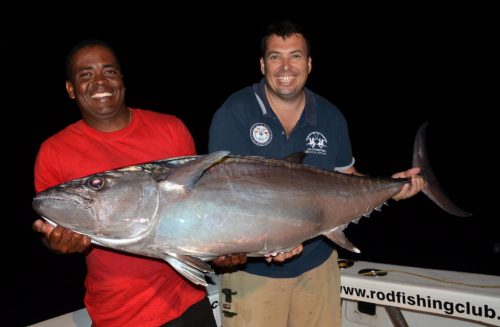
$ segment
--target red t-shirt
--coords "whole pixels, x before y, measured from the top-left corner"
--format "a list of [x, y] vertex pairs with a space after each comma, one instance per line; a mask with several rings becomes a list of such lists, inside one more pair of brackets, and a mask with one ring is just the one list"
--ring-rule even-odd
[[[140, 109], [131, 109], [132, 119], [127, 127], [115, 132], [103, 132], [93, 129], [81, 120], [71, 125], [49, 138], [41, 145], [35, 164], [35, 190], [39, 192], [49, 187], [77, 178], [103, 171], [154, 160], [195, 154], [195, 146], [192, 136], [181, 120], [173, 116]], [[85, 305], [95, 326], [158, 326], [178, 317], [191, 305], [201, 300], [205, 295], [205, 289], [187, 281], [165, 262], [158, 260], [144, 258], [113, 251], [100, 247], [92, 247], [86, 257], [87, 267]]]

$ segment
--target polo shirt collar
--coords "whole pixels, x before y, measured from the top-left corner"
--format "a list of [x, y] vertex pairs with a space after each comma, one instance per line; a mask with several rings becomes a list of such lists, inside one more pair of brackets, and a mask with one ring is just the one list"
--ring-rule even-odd
[[[304, 115], [301, 116], [300, 120], [304, 119], [306, 123], [312, 126], [317, 126], [317, 107], [316, 100], [312, 92], [306, 88], [304, 89], [306, 98], [305, 102], [305, 106]], [[265, 94], [265, 78], [262, 78], [260, 82], [253, 84], [253, 90], [263, 115], [268, 118], [270, 115], [274, 115], [270, 106], [267, 98]]]

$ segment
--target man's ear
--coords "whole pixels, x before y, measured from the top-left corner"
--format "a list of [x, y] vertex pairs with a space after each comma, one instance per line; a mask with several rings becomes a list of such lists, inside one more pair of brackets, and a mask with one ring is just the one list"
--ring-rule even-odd
[[261, 57], [260, 60], [260, 66], [261, 72], [264, 76], [265, 74], [265, 67], [264, 58]]
[[76, 98], [74, 90], [74, 87], [71, 81], [67, 80], [66, 83], [66, 89], [70, 98], [73, 99], [75, 99]]

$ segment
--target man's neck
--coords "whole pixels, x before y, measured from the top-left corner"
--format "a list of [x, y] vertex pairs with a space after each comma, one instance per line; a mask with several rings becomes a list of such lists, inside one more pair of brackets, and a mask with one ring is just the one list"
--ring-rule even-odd
[[130, 109], [126, 108], [124, 110], [120, 110], [120, 112], [114, 116], [104, 119], [93, 117], [88, 115], [83, 118], [86, 123], [93, 128], [100, 131], [105, 132], [112, 132], [120, 130], [128, 126], [131, 121], [131, 113]]
[[293, 98], [289, 99], [284, 99], [275, 95], [270, 92], [268, 92], [266, 87], [266, 95], [268, 99], [270, 105], [274, 113], [275, 113], [284, 129], [288, 139], [288, 137], [298, 122], [304, 110], [305, 106], [305, 95], [303, 91], [297, 96]]

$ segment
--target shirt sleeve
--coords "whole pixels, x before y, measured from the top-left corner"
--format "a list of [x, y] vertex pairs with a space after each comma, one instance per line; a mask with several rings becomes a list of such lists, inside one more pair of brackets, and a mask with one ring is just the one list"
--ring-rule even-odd
[[354, 159], [352, 152], [351, 144], [348, 129], [347, 123], [344, 117], [342, 115], [340, 120], [339, 118], [338, 130], [337, 128], [338, 134], [339, 145], [337, 161], [334, 170], [341, 171], [349, 168], [354, 165], [355, 160]]
[[34, 176], [35, 190], [37, 193], [42, 191], [48, 188], [59, 184], [64, 182], [63, 177], [59, 170], [58, 171], [59, 163], [58, 158], [47, 143], [43, 143], [41, 146], [36, 158], [34, 170]]
[[178, 120], [177, 129], [178, 139], [180, 143], [179, 156], [184, 156], [195, 155], [196, 153], [196, 149], [194, 140], [190, 132], [184, 123], [179, 119]]

